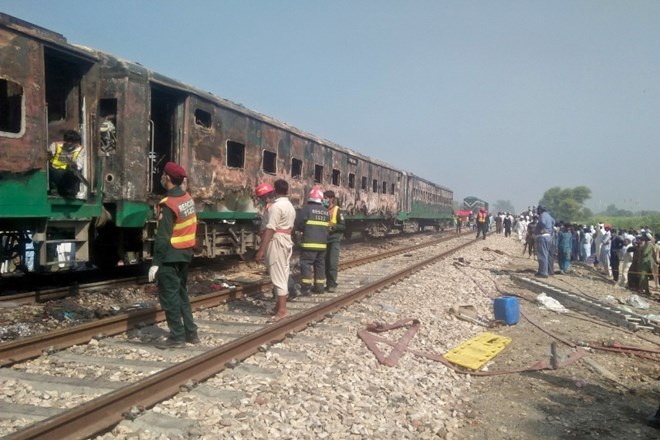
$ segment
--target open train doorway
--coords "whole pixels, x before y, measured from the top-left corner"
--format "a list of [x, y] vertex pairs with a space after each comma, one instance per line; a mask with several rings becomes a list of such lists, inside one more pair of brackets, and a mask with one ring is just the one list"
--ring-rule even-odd
[[161, 186], [160, 180], [163, 168], [168, 161], [180, 161], [178, 156], [182, 137], [182, 112], [184, 96], [174, 90], [152, 84], [151, 93], [150, 128], [149, 163], [149, 176], [148, 191], [155, 194], [163, 194], [167, 191]]

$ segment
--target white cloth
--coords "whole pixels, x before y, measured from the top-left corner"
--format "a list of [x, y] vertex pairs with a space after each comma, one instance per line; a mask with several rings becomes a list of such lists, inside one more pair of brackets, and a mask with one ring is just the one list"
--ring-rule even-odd
[[158, 273], [159, 266], [151, 266], [148, 273], [148, 278], [149, 282], [154, 282], [156, 277], [157, 271]]

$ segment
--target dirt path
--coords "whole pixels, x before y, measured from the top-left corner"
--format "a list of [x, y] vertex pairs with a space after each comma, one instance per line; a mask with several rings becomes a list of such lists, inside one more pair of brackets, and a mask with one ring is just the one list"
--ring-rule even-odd
[[[464, 407], [458, 409], [464, 422], [454, 438], [499, 440], [510, 439], [660, 439], [660, 430], [646, 426], [646, 418], [656, 410], [660, 401], [660, 360], [649, 360], [618, 353], [590, 350], [584, 359], [564, 368], [546, 371], [473, 378], [472, 395], [467, 398]], [[560, 314], [540, 308], [535, 299], [538, 294], [519, 287], [512, 282], [500, 284], [487, 274], [479, 282], [485, 293], [498, 297], [498, 291], [521, 296], [521, 310], [544, 328], [574, 342], [588, 342], [592, 344], [607, 342], [660, 350], [660, 337], [644, 330], [634, 333], [613, 326], [593, 316], [571, 312]], [[529, 366], [538, 360], [550, 358], [550, 346], [554, 339], [522, 317], [517, 325], [496, 329], [494, 333], [512, 338], [512, 343], [486, 366], [491, 371]], [[599, 275], [591, 267], [575, 265], [569, 275], [554, 275], [548, 282], [564, 289], [591, 295], [598, 298], [625, 302], [634, 292], [614, 287], [612, 282]], [[516, 240], [494, 235], [483, 244], [511, 256], [511, 264], [507, 271], [532, 275], [536, 268], [536, 261], [519, 257], [522, 247]], [[632, 309], [641, 314], [660, 314], [660, 302], [656, 299], [642, 298], [650, 304], [649, 310]], [[573, 352], [573, 348], [558, 342], [558, 354], [563, 357]]]

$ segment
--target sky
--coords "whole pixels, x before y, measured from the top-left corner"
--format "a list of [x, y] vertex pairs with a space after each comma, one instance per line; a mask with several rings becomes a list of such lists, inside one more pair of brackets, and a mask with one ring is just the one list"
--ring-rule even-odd
[[630, 210], [660, 210], [660, 2], [656, 0], [555, 0], [551, 1], [435, 0], [141, 0], [0, 0], [0, 11], [62, 34], [72, 43], [91, 47], [137, 62], [164, 75], [238, 103], [303, 130], [453, 189], [455, 201], [473, 195], [492, 203], [508, 199], [518, 212], [536, 203], [552, 187], [572, 188], [583, 184], [593, 191], [587, 206], [598, 213], [611, 204]]

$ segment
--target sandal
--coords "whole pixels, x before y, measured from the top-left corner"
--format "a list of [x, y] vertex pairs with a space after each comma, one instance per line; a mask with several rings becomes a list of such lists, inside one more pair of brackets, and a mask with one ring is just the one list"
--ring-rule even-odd
[[270, 318], [269, 322], [273, 322], [274, 323], [286, 318], [290, 316], [289, 315], [287, 311], [283, 316], [280, 316], [276, 315], [271, 318]]

